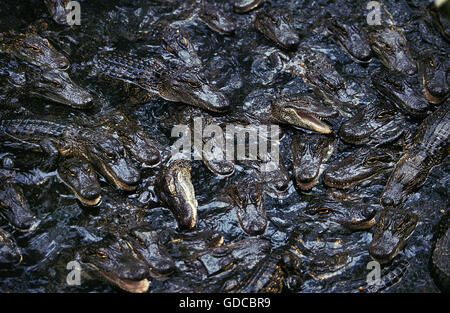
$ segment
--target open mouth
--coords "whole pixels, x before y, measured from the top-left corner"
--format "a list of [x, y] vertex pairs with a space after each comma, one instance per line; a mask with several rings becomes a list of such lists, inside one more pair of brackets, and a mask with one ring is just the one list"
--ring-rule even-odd
[[321, 117], [316, 114], [310, 112], [306, 112], [299, 109], [294, 109], [295, 113], [298, 118], [300, 122], [298, 126], [305, 127], [312, 130], [316, 131], [320, 133], [328, 134], [332, 132], [332, 129], [323, 121]]

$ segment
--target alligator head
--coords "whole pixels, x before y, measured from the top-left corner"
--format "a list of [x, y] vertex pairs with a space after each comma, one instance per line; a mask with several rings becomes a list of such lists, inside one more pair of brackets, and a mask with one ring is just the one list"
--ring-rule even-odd
[[324, 119], [337, 117], [338, 112], [332, 108], [326, 106], [322, 104], [317, 100], [309, 96], [300, 94], [295, 94], [291, 95], [284, 95], [279, 97], [272, 101], [272, 105], [271, 110], [274, 121], [280, 122], [326, 134], [331, 133], [332, 131], [331, 127], [322, 120]]
[[28, 202], [21, 187], [5, 178], [0, 178], [0, 215], [4, 217], [14, 228], [24, 232], [30, 231], [36, 228], [39, 223], [35, 215], [31, 210]]
[[230, 19], [222, 10], [215, 6], [202, 1], [199, 15], [200, 19], [209, 27], [214, 30], [221, 33], [230, 33], [235, 30], [236, 26], [235, 22]]
[[[51, 69], [67, 69], [70, 65], [69, 60], [52, 46], [47, 39], [41, 37], [35, 34], [3, 34], [3, 38], [0, 37], [0, 49], [24, 61], [39, 67]], [[14, 38], [8, 38], [12, 36]]]
[[179, 228], [181, 230], [191, 229], [195, 227], [197, 219], [197, 212], [198, 204], [195, 195], [195, 191], [191, 181], [191, 166], [189, 162], [185, 160], [176, 160], [164, 168], [159, 176], [156, 190], [160, 199], [163, 204], [167, 205], [175, 217]]
[[76, 158], [70, 158], [59, 163], [57, 172], [60, 178], [64, 183], [84, 205], [91, 206], [97, 205], [101, 199], [101, 188], [96, 174], [90, 163], [84, 159]]
[[161, 242], [158, 232], [146, 225], [136, 227], [131, 230], [126, 238], [128, 243], [138, 258], [148, 264], [150, 275], [155, 278], [163, 280], [175, 270], [175, 265], [173, 260]]
[[79, 254], [80, 261], [98, 276], [126, 291], [130, 292], [139, 293], [146, 292], [150, 286], [147, 277], [149, 276], [148, 265], [136, 258], [127, 244], [122, 240], [113, 236], [108, 236], [102, 240], [91, 244], [80, 249]]
[[340, 161], [330, 164], [323, 174], [323, 180], [325, 184], [330, 187], [341, 188], [348, 188], [366, 181], [370, 178], [383, 174], [392, 170], [397, 160], [397, 158], [395, 154], [385, 149], [380, 148], [362, 147], [354, 153]]
[[121, 142], [111, 136], [106, 135], [99, 132], [95, 132], [92, 138], [87, 138], [86, 143], [86, 156], [88, 160], [92, 162], [95, 167], [109, 180], [115, 184], [119, 189], [130, 191], [135, 189], [140, 180], [140, 171], [133, 165], [132, 161], [127, 154], [125, 149]]
[[158, 90], [162, 98], [171, 101], [180, 102], [207, 110], [212, 112], [223, 113], [229, 110], [230, 106], [229, 100], [208, 81], [203, 73], [196, 69], [190, 68], [183, 68], [170, 75], [164, 76], [158, 86]]
[[73, 82], [72, 80], [66, 72], [59, 70], [45, 70], [37, 69], [26, 72], [27, 80], [27, 84], [30, 88], [30, 94], [34, 96], [40, 97], [75, 108], [84, 109], [89, 107], [93, 99], [91, 95], [85, 90]]
[[322, 165], [326, 162], [333, 151], [334, 138], [332, 137], [315, 134], [311, 135], [303, 134], [301, 135], [295, 135], [291, 142], [291, 150], [293, 157], [293, 173], [298, 187], [303, 190], [311, 189], [318, 181]]
[[0, 263], [1, 265], [5, 264], [20, 263], [22, 260], [22, 255], [20, 250], [14, 241], [9, 233], [2, 229], [0, 229]]
[[47, 7], [50, 14], [55, 22], [59, 24], [65, 25], [69, 24], [67, 22], [68, 15], [69, 13], [66, 7], [69, 1], [65, 0], [44, 0], [44, 2]]
[[369, 34], [369, 40], [373, 50], [380, 58], [382, 62], [386, 67], [409, 75], [414, 75], [417, 71], [417, 67], [416, 63], [413, 59], [409, 50], [406, 39], [400, 31], [387, 27], [386, 28], [380, 29]]
[[352, 144], [362, 144], [366, 143], [375, 145], [388, 143], [396, 140], [405, 132], [405, 117], [399, 111], [389, 104], [381, 101], [377, 101], [366, 106], [359, 111], [351, 118], [342, 124], [339, 130], [339, 136], [344, 142]]
[[416, 226], [418, 219], [417, 215], [413, 214], [412, 212], [395, 209], [384, 209], [381, 213], [374, 232], [372, 241], [370, 245], [369, 250], [371, 257], [382, 264], [390, 262], [406, 244], [408, 239], [412, 233]]
[[350, 56], [358, 62], [363, 63], [367, 63], [370, 61], [372, 52], [370, 47], [368, 38], [365, 32], [361, 31], [356, 25], [350, 25], [343, 23], [342, 19], [332, 18], [327, 20], [327, 27], [339, 43]]
[[260, 11], [256, 14], [255, 23], [256, 29], [280, 46], [284, 49], [289, 50], [295, 50], [299, 43], [299, 37], [293, 25], [293, 18], [289, 12], [281, 8], [268, 8], [270, 9]]
[[412, 115], [420, 116], [425, 114], [430, 107], [430, 105], [410, 82], [404, 74], [391, 71], [377, 71], [372, 77], [372, 81], [379, 93], [404, 111]]
[[447, 57], [442, 56], [429, 52], [427, 52], [420, 57], [418, 62], [420, 79], [423, 87], [423, 94], [428, 101], [434, 104], [439, 104], [448, 98], [450, 92], [449, 83], [448, 83], [450, 76], [450, 65]]
[[250, 235], [258, 235], [264, 233], [267, 225], [267, 219], [264, 205], [265, 199], [262, 185], [260, 183], [252, 181], [245, 181], [232, 185], [227, 188], [227, 194], [230, 198], [235, 209], [240, 225], [245, 232]]

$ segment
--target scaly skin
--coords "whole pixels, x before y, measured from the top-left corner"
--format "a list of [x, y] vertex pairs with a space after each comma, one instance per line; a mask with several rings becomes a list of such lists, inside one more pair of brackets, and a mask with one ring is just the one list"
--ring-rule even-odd
[[317, 184], [321, 172], [321, 168], [331, 155], [333, 151], [334, 138], [317, 134], [310, 135], [304, 134], [298, 134], [293, 137], [291, 144], [291, 150], [293, 157], [293, 173], [298, 187], [303, 190], [309, 190]]
[[198, 204], [195, 195], [195, 191], [191, 181], [191, 166], [189, 162], [185, 160], [176, 160], [164, 167], [158, 177], [156, 185], [155, 185], [157, 194], [162, 203], [168, 207], [174, 215], [180, 230], [187, 230], [192, 229], [196, 226]]
[[328, 29], [332, 34], [335, 39], [343, 48], [350, 56], [353, 59], [357, 62], [362, 63], [366, 63], [370, 62], [372, 56], [372, 52], [369, 44], [369, 40], [367, 34], [355, 25], [345, 24], [342, 19], [332, 18], [326, 20], [326, 25]]
[[90, 129], [74, 125], [63, 125], [49, 121], [39, 120], [26, 120], [3, 120], [0, 124], [0, 137], [4, 139], [3, 144], [13, 146], [26, 150], [32, 149], [47, 153], [49, 156], [44, 167], [50, 169], [54, 168], [59, 156], [75, 156], [88, 160], [109, 180], [122, 190], [134, 190], [140, 179], [140, 172], [135, 168], [130, 159], [126, 154], [123, 145], [116, 139], [104, 133]]
[[450, 77], [450, 65], [448, 59], [442, 55], [435, 54], [428, 51], [421, 55], [418, 61], [419, 69], [419, 79], [422, 85], [422, 90], [425, 97], [430, 103], [439, 104], [448, 98], [450, 91], [449, 83], [448, 81]]
[[237, 13], [244, 14], [242, 13], [247, 13], [250, 11], [255, 9], [265, 2], [265, 0], [235, 0], [234, 3], [234, 11]]
[[411, 193], [419, 188], [425, 181], [430, 170], [441, 163], [448, 154], [449, 148], [450, 120], [450, 103], [445, 103], [422, 122], [415, 135], [410, 146], [406, 147], [407, 151], [403, 155], [396, 164], [394, 169], [389, 178], [381, 196], [381, 204], [385, 207], [396, 207], [403, 203]]
[[371, 257], [382, 264], [389, 263], [407, 243], [407, 241], [412, 234], [418, 221], [418, 216], [411, 212], [397, 209], [383, 209], [376, 224], [376, 228], [373, 234], [372, 242], [370, 243], [369, 250]]
[[0, 36], [0, 52], [6, 53], [31, 64], [42, 68], [53, 69], [59, 69], [63, 70], [68, 68], [70, 64], [69, 60], [52, 46], [47, 39], [43, 38], [38, 35], [30, 33], [25, 34], [7, 33], [2, 33]]
[[265, 197], [263, 187], [260, 182], [246, 181], [242, 181], [231, 185], [227, 189], [227, 194], [231, 199], [233, 206], [236, 210], [236, 214], [238, 218], [239, 223], [244, 231], [248, 234], [253, 236], [263, 234], [267, 225], [267, 219], [264, 204]]
[[378, 71], [372, 77], [372, 81], [381, 97], [385, 98], [397, 106], [401, 110], [413, 116], [422, 116], [427, 113], [431, 106], [422, 95], [408, 80], [407, 76], [401, 73], [390, 71]]
[[2, 229], [0, 229], [0, 264], [3, 265], [7, 264], [20, 263], [22, 260], [22, 255], [20, 250], [16, 243], [13, 239], [9, 233]]
[[450, 292], [450, 264], [449, 260], [450, 248], [450, 214], [448, 210], [447, 211], [437, 226], [437, 230], [433, 239], [433, 243], [432, 254], [430, 260], [431, 272], [434, 279], [436, 283], [443, 292]]
[[257, 12], [255, 19], [255, 28], [282, 48], [288, 50], [295, 50], [299, 43], [299, 38], [293, 25], [291, 14], [287, 10], [280, 8], [270, 8]]
[[393, 70], [401, 72], [408, 75], [414, 75], [417, 71], [417, 65], [410, 53], [406, 39], [400, 31], [394, 28], [386, 27], [369, 33], [369, 39], [372, 49], [386, 67]]
[[74, 157], [62, 161], [58, 165], [58, 175], [63, 182], [84, 205], [91, 206], [97, 205], [101, 199], [101, 188], [96, 174], [91, 164], [86, 160]]
[[153, 58], [144, 60], [136, 56], [122, 54], [114, 52], [106, 52], [98, 55], [94, 61], [94, 69], [91, 74], [111, 80], [119, 81], [136, 86], [146, 91], [150, 94], [159, 96], [168, 101], [179, 102], [199, 107], [212, 112], [223, 113], [229, 110], [229, 103], [228, 99], [211, 85], [206, 79], [199, 69], [191, 68], [180, 68], [175, 71], [171, 66], [161, 59]]
[[371, 180], [375, 177], [389, 173], [394, 166], [398, 158], [394, 153], [386, 149], [378, 148], [362, 147], [349, 156], [328, 166], [323, 175], [324, 184], [330, 187], [345, 189]]
[[39, 221], [31, 210], [28, 202], [21, 187], [17, 183], [14, 178], [14, 172], [4, 173], [6, 172], [0, 172], [0, 215], [14, 228], [22, 232], [29, 232], [36, 228], [39, 223]]
[[376, 101], [376, 102], [368, 105], [360, 110], [351, 118], [343, 123], [339, 130], [339, 137], [345, 142], [351, 144], [361, 144], [380, 145], [392, 142], [398, 139], [406, 131], [405, 126], [405, 116], [402, 114], [392, 106], [381, 101]]

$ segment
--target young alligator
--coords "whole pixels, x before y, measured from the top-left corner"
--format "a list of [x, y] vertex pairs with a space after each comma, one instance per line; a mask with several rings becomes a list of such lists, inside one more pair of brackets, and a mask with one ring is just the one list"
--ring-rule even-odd
[[0, 52], [8, 54], [33, 65], [43, 68], [66, 70], [70, 65], [69, 60], [52, 46], [47, 39], [43, 38], [36, 34], [31, 33], [21, 34], [17, 34], [13, 32], [8, 33], [0, 33]]
[[255, 9], [264, 3], [267, 0], [235, 0], [233, 4], [234, 10], [236, 13], [240, 13], [241, 14], [250, 12], [250, 11]]
[[437, 226], [437, 230], [433, 239], [433, 243], [432, 254], [430, 260], [431, 272], [435, 282], [443, 292], [450, 292], [450, 264], [449, 260], [450, 248], [450, 214], [448, 210], [445, 214], [441, 219]]
[[290, 13], [283, 7], [272, 7], [265, 10], [261, 10], [255, 14], [255, 26], [257, 30], [285, 50], [296, 50], [300, 40], [298, 35], [293, 25], [293, 19]]
[[364, 107], [360, 110], [351, 118], [343, 123], [342, 124], [339, 130], [339, 137], [345, 142], [351, 144], [358, 144], [381, 145], [395, 141], [406, 132], [405, 126], [406, 120], [403, 114], [402, 114], [391, 105], [382, 101], [378, 100], [377, 101]]
[[406, 146], [406, 151], [396, 164], [394, 169], [389, 178], [381, 196], [381, 204], [386, 207], [394, 207], [398, 206], [407, 199], [408, 195], [421, 186], [425, 181], [430, 170], [441, 163], [448, 154], [449, 150], [450, 120], [450, 103], [445, 103], [423, 121], [417, 130], [411, 144]]
[[2, 120], [0, 123], [0, 136], [3, 140], [3, 145], [15, 147], [27, 150], [35, 150], [47, 153], [49, 157], [44, 164], [44, 168], [49, 169], [55, 168], [59, 156], [77, 156], [88, 160], [109, 180], [115, 185], [121, 189], [126, 190], [134, 190], [140, 179], [140, 171], [134, 167], [121, 142], [109, 135], [99, 131], [74, 125], [64, 125], [49, 121], [41, 120], [25, 120]]
[[101, 187], [97, 175], [92, 166], [87, 160], [81, 158], [73, 157], [59, 162], [57, 172], [60, 179], [84, 205], [91, 206], [97, 205], [101, 199]]
[[318, 134], [311, 134], [311, 135], [303, 133], [304, 134], [296, 134], [291, 141], [291, 150], [293, 158], [293, 174], [298, 187], [303, 190], [307, 190], [310, 189], [316, 185], [323, 170], [323, 166], [334, 151], [334, 138]]
[[2, 91], [2, 96], [0, 100], [8, 105], [15, 102], [24, 96], [31, 96], [45, 99], [79, 109], [86, 109], [91, 105], [93, 98], [86, 90], [76, 84], [69, 76], [66, 72], [58, 69], [51, 69], [39, 67], [26, 63], [13, 60], [7, 60], [1, 59], [0, 63], [2, 67], [0, 70], [0, 87]]
[[390, 208], [392, 209], [384, 209], [381, 213], [376, 224], [376, 228], [373, 234], [372, 240], [369, 247], [369, 251], [372, 258], [382, 264], [388, 263], [397, 255], [399, 251], [405, 247], [409, 238], [412, 234], [418, 221], [418, 216], [411, 212], [404, 210]]
[[387, 176], [391, 172], [398, 158], [396, 154], [384, 148], [374, 147], [362, 147], [352, 154], [341, 160], [329, 165], [323, 175], [323, 180], [324, 184], [330, 187], [340, 188], [344, 189], [352, 187], [358, 184], [367, 183], [372, 183], [375, 178]]
[[430, 104], [414, 86], [408, 81], [408, 77], [404, 74], [393, 71], [378, 71], [372, 77], [372, 81], [381, 97], [383, 97], [398, 107], [402, 111], [414, 116], [422, 116], [427, 113], [431, 106]]
[[0, 228], [0, 266], [3, 266], [7, 264], [19, 264], [22, 260], [22, 255], [20, 250], [16, 243], [10, 234], [4, 230]]
[[384, 65], [389, 69], [401, 72], [410, 75], [414, 75], [417, 71], [417, 64], [413, 59], [409, 50], [407, 42], [402, 32], [394, 27], [384, 27], [370, 33], [369, 38], [370, 44], [373, 50], [381, 60]]
[[228, 99], [207, 81], [203, 74], [199, 69], [183, 67], [176, 69], [170, 67], [172, 66], [161, 59], [154, 57], [144, 59], [130, 54], [127, 55], [114, 52], [105, 52], [97, 55], [94, 61], [94, 68], [91, 74], [107, 79], [115, 81], [120, 81], [140, 88], [148, 92], [150, 96], [159, 96], [168, 101], [181, 102], [190, 105], [196, 106], [212, 112], [225, 113], [229, 108], [229, 103]]
[[419, 57], [418, 63], [419, 73], [419, 79], [422, 85], [423, 94], [428, 101], [433, 104], [439, 104], [446, 100], [450, 93], [449, 81], [450, 77], [450, 65], [447, 57], [428, 51]]

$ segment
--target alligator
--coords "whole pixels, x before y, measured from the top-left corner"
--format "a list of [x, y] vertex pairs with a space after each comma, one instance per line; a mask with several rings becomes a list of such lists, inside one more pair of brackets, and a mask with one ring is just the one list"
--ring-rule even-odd
[[93, 119], [92, 116], [84, 116], [80, 118], [80, 122], [87, 127], [91, 127], [95, 124], [95, 128], [99, 128], [119, 139], [123, 144], [126, 149], [133, 157], [135, 159], [146, 167], [154, 167], [160, 164], [161, 160], [161, 155], [155, 144], [155, 142], [142, 127], [128, 117], [121, 111], [117, 109], [103, 109], [100, 114]]
[[253, 236], [263, 234], [267, 225], [267, 218], [264, 204], [265, 202], [265, 196], [263, 186], [260, 182], [251, 180], [247, 181], [243, 180], [228, 186], [226, 192], [232, 203], [233, 208], [236, 210], [236, 214], [240, 225], [244, 232]]
[[401, 110], [406, 113], [415, 116], [424, 116], [431, 107], [430, 103], [426, 100], [413, 84], [409, 81], [407, 76], [401, 73], [393, 71], [378, 71], [372, 75], [372, 81], [381, 97], [383, 97], [395, 105]]
[[261, 10], [255, 14], [255, 26], [258, 31], [281, 47], [286, 50], [296, 50], [300, 40], [298, 35], [293, 25], [293, 19], [290, 13], [285, 9], [281, 7], [272, 7], [265, 10]]
[[[443, 38], [449, 43], [450, 43], [450, 24], [448, 16], [448, 13], [447, 15], [442, 12], [445, 8], [443, 9], [439, 8], [436, 4], [435, 2], [431, 2], [427, 8], [427, 13]], [[446, 3], [443, 4], [446, 5]]]
[[328, 62], [326, 56], [322, 53], [317, 51], [305, 49], [300, 49], [292, 57], [284, 58], [284, 71], [292, 74], [301, 76], [305, 83], [313, 89], [319, 95], [339, 111], [339, 113], [345, 116], [352, 116], [357, 108], [349, 97], [346, 90], [347, 86], [346, 81], [333, 65]]
[[391, 262], [393, 263], [383, 268], [380, 274], [380, 280], [368, 285], [364, 287], [360, 287], [359, 290], [368, 293], [378, 293], [382, 292], [391, 287], [399, 283], [410, 267], [410, 262], [406, 260], [402, 259], [398, 260], [396, 259]]
[[46, 5], [49, 12], [53, 20], [57, 23], [63, 25], [68, 25], [68, 16], [69, 12], [67, 7], [69, 2], [70, 1], [64, 0], [43, 0], [44, 4]]
[[233, 7], [235, 12], [240, 14], [247, 13], [255, 9], [263, 4], [266, 0], [235, 0], [233, 4]]
[[447, 58], [441, 55], [427, 51], [419, 57], [418, 63], [419, 75], [419, 79], [422, 85], [423, 94], [428, 101], [433, 104], [439, 104], [446, 100], [450, 93], [449, 81], [450, 75], [450, 65]]
[[30, 208], [30, 206], [26, 198], [23, 190], [16, 180], [16, 173], [12, 170], [2, 170], [0, 172], [0, 216], [4, 218], [13, 228], [23, 232], [29, 232], [35, 229], [39, 223], [39, 221], [34, 213]]
[[407, 41], [404, 35], [399, 29], [392, 27], [384, 27], [369, 33], [370, 45], [375, 53], [386, 67], [392, 70], [401, 72], [408, 75], [414, 75], [417, 71], [417, 65], [414, 59], [413, 59], [409, 50]]
[[229, 282], [224, 292], [241, 293], [270, 293], [293, 292], [298, 292], [300, 289], [303, 281], [301, 276], [296, 270], [301, 266], [298, 263], [298, 259], [289, 252], [280, 248], [275, 250], [265, 257], [255, 266], [253, 270], [245, 275], [243, 279], [233, 284]]
[[369, 247], [370, 256], [381, 264], [389, 263], [397, 255], [399, 251], [405, 247], [409, 238], [412, 234], [418, 221], [418, 216], [415, 214], [409, 211], [401, 209], [391, 209], [383, 209], [376, 223], [376, 228], [373, 234], [372, 240]]
[[165, 247], [166, 245], [168, 253], [174, 258], [194, 258], [200, 253], [208, 249], [212, 249], [220, 246], [224, 243], [224, 239], [223, 235], [219, 232], [214, 230], [193, 230], [185, 233], [181, 233], [177, 232], [169, 235], [167, 239], [162, 241]]
[[369, 63], [372, 57], [372, 51], [370, 46], [368, 37], [365, 31], [361, 29], [355, 24], [347, 24], [343, 22], [344, 18], [328, 18], [325, 23], [328, 29], [336, 40], [348, 54], [352, 59], [359, 63]]
[[378, 206], [361, 202], [362, 201], [342, 200], [338, 200], [329, 196], [318, 196], [320, 197], [315, 197], [310, 200], [304, 210], [305, 213], [311, 216], [317, 216], [319, 220], [332, 221], [337, 223], [350, 230], [366, 230], [371, 228], [375, 223], [375, 216], [378, 210]]
[[0, 228], [0, 265], [4, 266], [6, 264], [17, 264], [21, 263], [23, 257], [21, 252], [17, 244], [12, 237], [10, 233]]
[[338, 133], [341, 140], [347, 143], [356, 145], [361, 144], [378, 145], [382, 145], [393, 142], [400, 138], [406, 131], [405, 126], [406, 121], [404, 115], [393, 106], [387, 103], [377, 99], [376, 101], [364, 107], [356, 113], [353, 117], [342, 123]]
[[309, 135], [304, 133], [302, 134], [297, 134], [293, 137], [290, 145], [291, 149], [293, 164], [293, 173], [297, 186], [302, 190], [306, 190], [310, 189], [316, 185], [323, 170], [323, 166], [332, 154], [334, 149], [334, 139], [333, 137], [316, 134]]
[[72, 192], [81, 203], [87, 206], [95, 206], [101, 201], [101, 189], [96, 172], [88, 161], [81, 158], [73, 157], [59, 162], [57, 172], [60, 179]]
[[360, 147], [357, 151], [341, 160], [340, 160], [329, 165], [323, 174], [323, 180], [324, 184], [330, 187], [345, 189], [355, 186], [355, 185], [373, 183], [376, 178], [380, 177], [384, 177], [391, 172], [398, 158], [397, 154], [385, 148], [373, 147]]
[[34, 33], [18, 34], [12, 32], [8, 33], [0, 33], [0, 52], [10, 55], [38, 67], [50, 69], [55, 69], [66, 70], [70, 65], [69, 60], [52, 46], [48, 40]]
[[249, 95], [244, 102], [244, 107], [229, 115], [228, 120], [234, 122], [245, 124], [274, 124], [287, 125], [299, 128], [315, 131], [319, 133], [328, 134], [332, 132], [332, 128], [323, 120], [337, 118], [338, 112], [333, 108], [323, 104], [317, 97], [308, 93], [301, 93], [287, 94], [281, 93], [274, 96], [268, 90], [257, 90]]
[[[238, 276], [242, 276], [250, 272], [272, 249], [269, 241], [259, 238], [250, 237], [227, 244], [208, 248], [187, 258], [185, 257], [177, 261], [177, 268], [184, 273], [180, 278], [182, 284], [189, 284], [190, 291], [214, 292], [218, 292], [218, 289], [208, 290], [208, 281], [223, 281], [225, 282], [221, 289], [229, 289], [236, 281]], [[192, 281], [186, 282], [185, 276], [196, 279]]]
[[425, 181], [429, 172], [433, 167], [438, 165], [448, 156], [449, 148], [450, 120], [450, 103], [445, 103], [431, 114], [421, 123], [412, 139], [411, 143], [406, 145], [406, 151], [396, 164], [394, 169], [391, 174], [381, 195], [381, 204], [385, 207], [396, 207], [406, 200], [408, 196], [422, 185]]
[[229, 102], [227, 98], [208, 82], [201, 70], [193, 68], [181, 67], [175, 69], [162, 59], [157, 57], [143, 58], [129, 54], [122, 54], [111, 51], [101, 53], [93, 60], [94, 66], [91, 75], [98, 76], [110, 80], [119, 81], [132, 86], [138, 87], [148, 93], [150, 97], [156, 95], [168, 101], [179, 102], [190, 105], [196, 106], [211, 112], [223, 113], [229, 110]]
[[1, 79], [0, 85], [3, 91], [2, 102], [8, 104], [16, 102], [24, 96], [31, 96], [41, 98], [72, 107], [78, 109], [85, 109], [91, 106], [93, 98], [86, 90], [76, 84], [69, 76], [66, 72], [58, 69], [50, 69], [39, 67], [22, 62], [18, 63], [14, 60], [10, 60], [4, 64], [0, 75]]
[[74, 156], [86, 159], [100, 172], [117, 187], [123, 190], [135, 190], [140, 178], [140, 172], [132, 163], [120, 141], [109, 135], [97, 130], [69, 124], [63, 125], [51, 121], [26, 119], [16, 120], [2, 120], [0, 123], [0, 136], [3, 140], [2, 145], [13, 147], [24, 150], [32, 150], [48, 154], [48, 158], [43, 165], [43, 169], [50, 170], [55, 168], [60, 155], [67, 157]]
[[192, 229], [196, 226], [198, 204], [195, 195], [195, 191], [191, 181], [191, 164], [185, 160], [174, 160], [164, 167], [159, 174], [155, 184], [156, 192], [161, 202], [169, 208], [175, 217], [179, 230], [187, 230]]
[[430, 258], [430, 264], [432, 276], [434, 280], [439, 287], [443, 292], [450, 292], [450, 265], [448, 256], [450, 248], [450, 214], [448, 209], [436, 227], [436, 231], [433, 240], [432, 254]]

